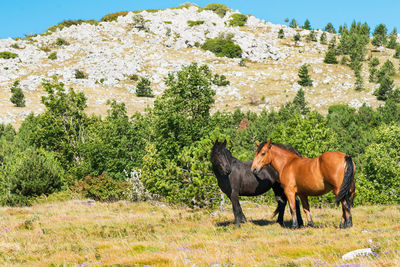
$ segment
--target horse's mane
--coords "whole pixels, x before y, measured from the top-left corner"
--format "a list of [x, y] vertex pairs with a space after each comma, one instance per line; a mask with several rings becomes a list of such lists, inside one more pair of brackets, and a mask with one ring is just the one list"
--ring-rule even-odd
[[[300, 157], [303, 157], [301, 153], [297, 150], [295, 149], [290, 145], [286, 145], [278, 143], [274, 143], [272, 142], [271, 144], [283, 149], [290, 152], [295, 154]], [[257, 149], [257, 153], [259, 153], [263, 147], [267, 142], [262, 142]]]
[[218, 157], [220, 155], [224, 154], [228, 155], [228, 159], [230, 160], [234, 159], [234, 158], [231, 153], [226, 147], [222, 145], [224, 143], [217, 141], [212, 148], [210, 156], [212, 161]]

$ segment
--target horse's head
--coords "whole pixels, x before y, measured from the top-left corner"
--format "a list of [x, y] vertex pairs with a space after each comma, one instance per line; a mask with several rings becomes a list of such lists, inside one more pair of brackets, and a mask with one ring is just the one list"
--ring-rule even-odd
[[267, 141], [269, 142], [264, 142], [260, 144], [256, 142], [257, 147], [258, 147], [256, 151], [255, 152], [255, 157], [252, 164], [251, 169], [254, 174], [259, 174], [261, 170], [269, 164], [271, 163], [272, 159], [271, 153], [270, 152], [272, 145], [271, 140]]
[[215, 169], [221, 174], [225, 175], [229, 175], [231, 172], [231, 164], [232, 156], [230, 152], [226, 148], [226, 140], [223, 142], [218, 142], [218, 140], [216, 140], [212, 148], [211, 154], [210, 154], [213, 167]]

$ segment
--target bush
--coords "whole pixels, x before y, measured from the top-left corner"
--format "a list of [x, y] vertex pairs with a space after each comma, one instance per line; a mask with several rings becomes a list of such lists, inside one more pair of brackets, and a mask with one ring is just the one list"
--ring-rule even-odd
[[222, 4], [212, 3], [213, 4], [209, 4], [204, 7], [204, 10], [210, 10], [212, 11], [221, 17], [221, 18], [224, 17], [227, 12], [231, 10], [230, 8], [225, 5]]
[[149, 79], [142, 77], [141, 77], [136, 87], [136, 96], [141, 97], [154, 97], [152, 90], [150, 86], [151, 83]]
[[121, 12], [117, 12], [109, 14], [101, 18], [101, 21], [107, 22], [116, 21], [119, 16], [126, 16], [128, 13], [128, 11], [123, 11]]
[[52, 60], [56, 60], [57, 58], [57, 53], [56, 52], [52, 52], [48, 57], [48, 59]]
[[74, 191], [80, 193], [85, 197], [90, 198], [94, 200], [101, 201], [112, 201], [125, 200], [130, 186], [129, 182], [118, 182], [106, 174], [101, 175], [96, 177], [86, 176], [84, 180], [75, 185], [72, 189]]
[[84, 72], [79, 70], [80, 69], [75, 69], [75, 79], [87, 79], [88, 77]]
[[230, 15], [231, 19], [229, 21], [229, 25], [232, 26], [244, 26], [246, 24], [247, 20], [248, 17], [245, 15], [237, 13]]
[[14, 53], [6, 51], [2, 51], [4, 52], [0, 52], [0, 58], [7, 59], [13, 59], [17, 57], [18, 57], [18, 55]]
[[324, 63], [331, 64], [337, 64], [338, 62], [336, 57], [336, 53], [334, 49], [328, 49], [327, 53], [326, 54], [324, 59]]
[[59, 162], [55, 158], [53, 153], [40, 149], [31, 148], [31, 147], [21, 152], [15, 152], [9, 160], [6, 174], [9, 178], [9, 193], [4, 201], [8, 205], [28, 205], [34, 197], [42, 195], [47, 195], [60, 190], [63, 185], [64, 175], [64, 171]]
[[12, 95], [10, 99], [11, 102], [17, 107], [25, 107], [25, 97], [22, 90], [19, 86], [19, 81], [15, 81], [13, 85], [10, 90], [11, 90]]
[[57, 31], [58, 29], [61, 30], [64, 28], [66, 28], [70, 27], [74, 25], [79, 25], [85, 23], [87, 23], [93, 25], [98, 25], [98, 21], [92, 20], [64, 20], [64, 21], [56, 25], [50, 27], [46, 30], [45, 35], [48, 34], [50, 34]]
[[240, 58], [242, 53], [242, 50], [240, 46], [235, 44], [231, 38], [223, 37], [224, 38], [219, 37], [217, 38], [211, 39], [207, 39], [203, 45], [201, 47], [202, 49], [212, 51], [216, 56], [221, 57], [236, 58]]
[[226, 80], [226, 76], [224, 75], [215, 74], [212, 80], [212, 83], [218, 86], [226, 86], [230, 84], [230, 81], [228, 80]]
[[279, 39], [283, 39], [284, 37], [284, 30], [281, 28], [278, 33], [278, 37]]
[[69, 44], [65, 39], [58, 37], [56, 40], [55, 44], [58, 46], [69, 45]]
[[188, 23], [187, 24], [191, 27], [204, 24], [204, 21], [203, 20], [195, 21], [190, 20], [186, 22]]

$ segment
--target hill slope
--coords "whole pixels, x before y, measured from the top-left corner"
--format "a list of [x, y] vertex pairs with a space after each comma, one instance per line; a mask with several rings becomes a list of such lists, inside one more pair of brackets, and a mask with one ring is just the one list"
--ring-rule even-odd
[[[362, 72], [366, 90], [357, 93], [353, 88], [355, 80], [353, 72], [348, 66], [338, 65], [329, 65], [322, 62], [328, 47], [317, 42], [293, 42], [293, 36], [298, 32], [303, 38], [311, 31], [289, 28], [283, 25], [274, 25], [249, 15], [245, 27], [229, 26], [230, 16], [239, 11], [230, 11], [222, 18], [212, 11], [201, 9], [195, 5], [182, 8], [140, 12], [144, 20], [143, 28], [134, 23], [134, 17], [139, 12], [130, 12], [126, 15], [117, 17], [116, 21], [104, 22], [91, 21], [67, 27], [54, 26], [44, 34], [16, 40], [10, 39], [0, 39], [0, 51], [8, 51], [19, 55], [13, 59], [0, 59], [0, 111], [0, 122], [11, 123], [18, 125], [29, 112], [41, 113], [44, 108], [39, 99], [44, 92], [41, 86], [42, 79], [50, 79], [56, 77], [67, 85], [84, 91], [88, 99], [87, 113], [106, 114], [106, 99], [115, 99], [126, 103], [130, 114], [136, 111], [143, 111], [147, 105], [152, 105], [153, 99], [135, 97], [135, 75], [150, 78], [155, 95], [161, 94], [165, 88], [163, 78], [171, 71], [179, 70], [182, 64], [188, 64], [194, 61], [200, 64], [208, 64], [214, 72], [225, 75], [230, 82], [230, 86], [214, 86], [217, 92], [215, 109], [225, 109], [232, 110], [237, 108], [259, 111], [265, 108], [274, 110], [293, 97], [299, 88], [297, 72], [302, 63], [310, 63], [310, 75], [314, 81], [313, 88], [306, 88], [306, 99], [312, 107], [324, 113], [331, 104], [342, 103], [357, 107], [364, 102], [375, 107], [380, 104], [372, 94], [377, 84], [368, 83], [368, 75], [366, 62]], [[240, 45], [243, 51], [242, 57], [246, 60], [245, 66], [239, 66], [240, 59], [220, 58], [209, 52], [196, 47], [207, 39], [216, 37], [221, 33], [232, 33], [234, 42]], [[15, 80], [19, 80], [27, 99], [25, 108], [15, 108], [10, 101], [10, 87]], [[369, 56], [378, 56], [382, 62], [390, 57], [397, 69], [400, 61], [392, 58], [394, 50], [384, 49], [379, 52], [369, 52]], [[87, 79], [76, 79], [75, 74], [78, 69], [87, 75]], [[284, 29], [285, 38], [277, 39], [279, 29]], [[198, 25], [191, 26], [187, 21], [196, 21]], [[399, 85], [400, 79], [396, 75], [394, 84]], [[318, 41], [322, 31], [316, 31]], [[52, 54], [56, 53], [56, 59], [48, 58]], [[328, 33], [328, 40], [334, 36]]]

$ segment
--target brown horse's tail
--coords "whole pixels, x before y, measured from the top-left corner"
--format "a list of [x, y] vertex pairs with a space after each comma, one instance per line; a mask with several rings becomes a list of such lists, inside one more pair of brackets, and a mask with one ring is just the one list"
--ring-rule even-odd
[[346, 167], [344, 176], [339, 193], [337, 194], [335, 203], [338, 205], [340, 201], [344, 199], [349, 206], [348, 208], [352, 207], [351, 190], [352, 184], [354, 187], [354, 164], [350, 156], [346, 155], [345, 157]]

